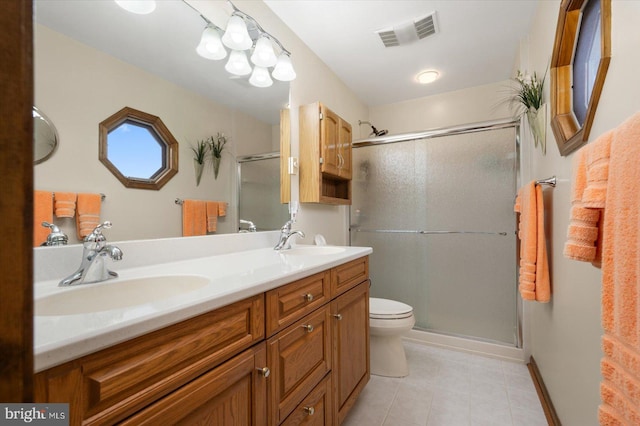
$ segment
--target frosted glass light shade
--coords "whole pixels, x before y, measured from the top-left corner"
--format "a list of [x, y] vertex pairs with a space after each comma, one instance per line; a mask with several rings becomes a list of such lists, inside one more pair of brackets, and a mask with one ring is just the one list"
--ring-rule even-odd
[[261, 36], [257, 41], [256, 46], [252, 55], [251, 56], [251, 62], [257, 66], [262, 67], [271, 67], [277, 64], [277, 58], [274, 52], [272, 43], [269, 38], [265, 36]]
[[280, 81], [291, 81], [296, 78], [296, 74], [294, 69], [292, 63], [290, 56], [286, 53], [282, 53], [278, 58], [274, 69], [272, 73], [272, 77]]
[[249, 81], [250, 84], [257, 87], [269, 87], [273, 84], [273, 80], [271, 78], [267, 69], [263, 67], [257, 66], [254, 69]]
[[196, 49], [197, 53], [201, 56], [207, 59], [216, 60], [224, 59], [227, 55], [227, 52], [223, 45], [219, 34], [217, 30], [209, 26], [207, 26], [203, 31], [200, 42]]
[[156, 0], [114, 0], [117, 5], [126, 10], [133, 13], [140, 14], [149, 14], [153, 12], [156, 8]]
[[232, 50], [230, 54], [225, 68], [228, 72], [232, 74], [241, 76], [248, 75], [251, 71], [251, 67], [249, 63], [246, 55], [244, 51]]
[[224, 45], [234, 50], [248, 50], [253, 44], [253, 43], [249, 35], [245, 21], [240, 17], [236, 15], [232, 15], [228, 21], [226, 30], [222, 38]]

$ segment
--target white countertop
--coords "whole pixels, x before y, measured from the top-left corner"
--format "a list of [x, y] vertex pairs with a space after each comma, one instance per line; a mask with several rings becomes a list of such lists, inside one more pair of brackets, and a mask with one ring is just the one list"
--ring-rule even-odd
[[119, 274], [118, 278], [99, 283], [81, 285], [63, 288], [57, 286], [60, 279], [37, 282], [35, 286], [36, 301], [49, 295], [67, 291], [71, 292], [87, 286], [107, 286], [118, 281], [147, 277], [196, 275], [205, 277], [210, 281], [206, 286], [171, 298], [123, 308], [81, 314], [54, 316], [34, 316], [34, 369], [38, 372], [138, 336], [246, 298], [369, 254], [373, 249], [366, 247], [345, 247], [343, 252], [333, 254], [311, 255], [292, 255], [275, 251], [271, 248], [263, 248], [127, 269], [117, 269], [117, 263], [108, 266]]

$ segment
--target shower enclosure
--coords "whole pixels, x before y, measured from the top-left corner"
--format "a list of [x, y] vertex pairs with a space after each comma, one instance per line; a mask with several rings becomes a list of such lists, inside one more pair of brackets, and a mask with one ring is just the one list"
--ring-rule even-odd
[[248, 231], [250, 226], [247, 222], [253, 223], [257, 231], [278, 230], [289, 219], [288, 206], [280, 203], [280, 157], [279, 152], [245, 156], [237, 158], [238, 166], [238, 215], [240, 223], [238, 228], [241, 232]]
[[398, 300], [413, 306], [417, 329], [474, 339], [511, 346], [519, 346], [517, 294], [517, 261], [516, 220], [513, 208], [517, 184], [518, 162], [517, 124], [513, 122], [495, 123], [460, 128], [448, 129], [390, 138], [377, 138], [354, 144], [350, 237], [352, 245], [374, 247], [370, 258], [371, 296]]

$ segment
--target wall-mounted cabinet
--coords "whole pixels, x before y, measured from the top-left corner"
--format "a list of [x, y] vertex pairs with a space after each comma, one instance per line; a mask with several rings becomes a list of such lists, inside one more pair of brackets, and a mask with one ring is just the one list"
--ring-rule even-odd
[[300, 174], [300, 202], [335, 204], [351, 204], [351, 187], [352, 165], [351, 154], [352, 130], [350, 124], [321, 103], [317, 102], [312, 104], [301, 106], [299, 112]]

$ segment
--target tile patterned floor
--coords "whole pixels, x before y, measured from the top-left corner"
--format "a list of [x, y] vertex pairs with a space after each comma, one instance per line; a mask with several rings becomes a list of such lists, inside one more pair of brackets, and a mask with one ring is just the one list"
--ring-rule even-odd
[[526, 365], [492, 359], [476, 355], [448, 350], [404, 341], [411, 374], [404, 378], [389, 378], [372, 375], [369, 383], [342, 425], [346, 426], [546, 426], [547, 422]]

